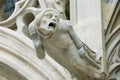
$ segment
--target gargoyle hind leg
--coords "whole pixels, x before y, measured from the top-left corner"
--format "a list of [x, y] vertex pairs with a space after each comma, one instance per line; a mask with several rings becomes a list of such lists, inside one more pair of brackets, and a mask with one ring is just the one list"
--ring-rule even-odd
[[83, 43], [79, 38], [73, 29], [73, 28], [69, 30], [69, 32], [70, 36], [77, 48], [78, 49], [80, 49], [83, 45]]
[[98, 64], [88, 55], [90, 53], [87, 53], [82, 47], [80, 50], [79, 48], [79, 53], [80, 57], [85, 59], [92, 65], [98, 69], [100, 69], [100, 65]]
[[[95, 59], [90, 58], [92, 57], [87, 54], [92, 54], [93, 56], [96, 55], [90, 52], [91, 53], [86, 53], [89, 52], [84, 50], [84, 48], [82, 51], [80, 50], [85, 47], [82, 47], [86, 45], [79, 39], [79, 38], [73, 29], [70, 29], [69, 33], [71, 38], [79, 51], [80, 51], [79, 53], [80, 55], [84, 55], [84, 59], [85, 57], [86, 59], [87, 60], [95, 67], [99, 69], [101, 67], [93, 60]], [[89, 49], [89, 48], [88, 47], [88, 49]]]

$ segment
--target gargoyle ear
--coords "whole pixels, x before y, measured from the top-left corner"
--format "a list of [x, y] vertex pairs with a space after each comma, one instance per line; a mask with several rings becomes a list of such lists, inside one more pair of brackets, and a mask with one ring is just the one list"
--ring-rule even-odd
[[40, 39], [37, 28], [32, 22], [29, 26], [29, 32], [34, 45], [37, 55], [40, 59], [43, 59], [45, 56], [45, 52]]

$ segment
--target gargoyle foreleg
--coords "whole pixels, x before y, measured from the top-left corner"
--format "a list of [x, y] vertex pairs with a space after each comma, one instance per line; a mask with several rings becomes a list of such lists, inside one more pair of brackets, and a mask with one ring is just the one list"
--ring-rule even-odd
[[73, 29], [70, 29], [69, 32], [71, 38], [78, 49], [80, 49], [83, 45], [83, 43], [79, 38]]
[[33, 42], [37, 55], [40, 59], [43, 59], [45, 56], [45, 52], [43, 46], [42, 48], [42, 44], [40, 38], [40, 37], [36, 28], [37, 28], [34, 23], [33, 21], [29, 26], [29, 32], [31, 36], [31, 38]]

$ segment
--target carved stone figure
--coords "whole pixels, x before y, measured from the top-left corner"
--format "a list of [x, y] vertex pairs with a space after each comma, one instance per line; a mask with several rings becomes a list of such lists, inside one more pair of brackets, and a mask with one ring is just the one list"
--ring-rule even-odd
[[80, 80], [102, 80], [100, 74], [99, 70], [100, 68], [100, 64], [97, 63], [97, 61], [95, 61], [95, 56], [96, 54], [83, 43], [77, 36], [72, 27], [70, 23], [70, 21], [66, 20], [60, 19], [59, 14], [60, 13], [53, 9], [45, 9], [45, 10], [41, 12], [29, 26], [29, 31], [35, 47], [37, 55], [40, 59], [43, 59], [45, 56], [45, 50], [49, 56], [50, 56], [61, 65], [67, 69], [69, 70], [69, 72], [75, 76]]

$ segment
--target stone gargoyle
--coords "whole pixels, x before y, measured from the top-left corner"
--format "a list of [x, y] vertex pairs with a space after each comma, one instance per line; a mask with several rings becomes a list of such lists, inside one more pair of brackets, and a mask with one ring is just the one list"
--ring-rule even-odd
[[70, 22], [71, 21], [67, 20], [60, 19], [59, 14], [59, 12], [53, 9], [46, 9], [44, 10], [38, 14], [38, 15], [34, 20], [33, 22], [29, 24], [29, 30], [31, 37], [32, 41], [33, 39], [34, 46], [36, 50], [37, 56], [41, 59], [43, 59], [45, 56], [45, 52], [46, 50], [47, 54], [60, 64], [62, 66], [65, 68], [72, 74], [80, 80], [103, 80], [101, 79], [100, 78], [100, 71], [99, 73], [100, 67], [100, 63], [99, 63], [95, 60], [95, 56], [96, 54], [86, 45], [79, 39], [70, 23]]

